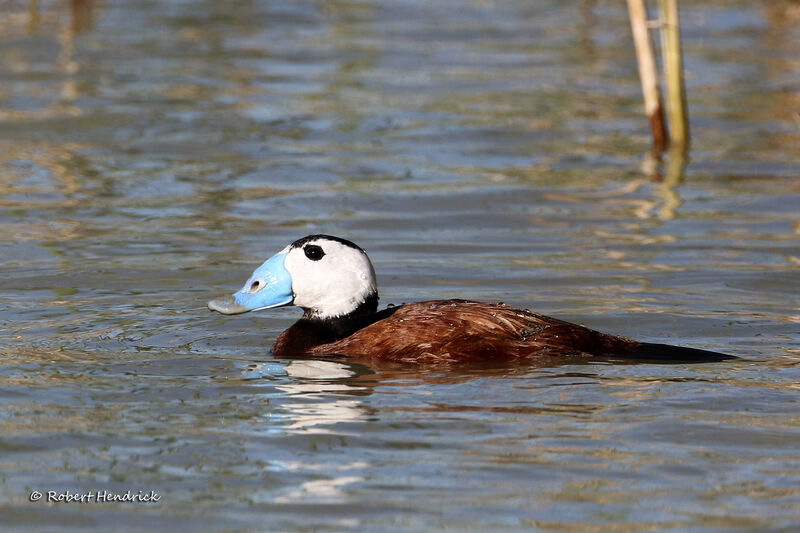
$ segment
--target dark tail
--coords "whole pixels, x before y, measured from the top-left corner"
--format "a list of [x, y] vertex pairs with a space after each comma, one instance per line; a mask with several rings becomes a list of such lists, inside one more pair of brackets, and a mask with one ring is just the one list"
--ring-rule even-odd
[[737, 359], [737, 357], [717, 352], [693, 348], [654, 343], [640, 343], [638, 347], [626, 356], [629, 357], [644, 360], [649, 360], [663, 362], [687, 363], [700, 362], [716, 362]]

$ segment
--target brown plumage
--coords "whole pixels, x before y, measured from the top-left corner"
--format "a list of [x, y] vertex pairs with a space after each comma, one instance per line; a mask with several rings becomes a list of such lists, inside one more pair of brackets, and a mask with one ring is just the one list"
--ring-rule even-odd
[[327, 332], [312, 320], [302, 319], [279, 335], [271, 349], [276, 356], [319, 355], [341, 355], [361, 359], [377, 359], [407, 362], [458, 362], [567, 355], [588, 356], [612, 356], [647, 359], [718, 360], [722, 354], [680, 347], [642, 343], [598, 332], [582, 326], [502, 304], [491, 304], [462, 300], [435, 300], [401, 305], [375, 314], [372, 322], [341, 338]]

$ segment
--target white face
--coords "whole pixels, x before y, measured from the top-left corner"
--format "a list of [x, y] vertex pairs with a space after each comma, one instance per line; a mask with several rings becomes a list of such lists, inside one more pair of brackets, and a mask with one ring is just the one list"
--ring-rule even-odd
[[293, 248], [289, 246], [280, 252], [287, 253], [283, 264], [292, 279], [293, 304], [308, 311], [314, 316], [321, 318], [331, 318], [348, 314], [353, 311], [371, 295], [377, 292], [376, 276], [372, 264], [364, 252], [340, 242], [323, 238], [317, 238], [305, 242], [301, 247]]

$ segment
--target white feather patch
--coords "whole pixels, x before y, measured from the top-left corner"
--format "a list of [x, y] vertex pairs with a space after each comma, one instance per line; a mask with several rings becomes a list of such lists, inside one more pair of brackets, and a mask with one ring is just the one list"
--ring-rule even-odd
[[303, 248], [290, 249], [283, 263], [292, 278], [292, 288], [294, 295], [294, 305], [310, 311], [319, 318], [332, 318], [345, 315], [353, 311], [377, 290], [376, 276], [372, 265], [366, 254], [359, 250], [335, 241], [322, 238], [306, 242], [303, 246], [314, 245], [320, 246], [324, 252], [324, 256], [316, 262], [306, 257]]

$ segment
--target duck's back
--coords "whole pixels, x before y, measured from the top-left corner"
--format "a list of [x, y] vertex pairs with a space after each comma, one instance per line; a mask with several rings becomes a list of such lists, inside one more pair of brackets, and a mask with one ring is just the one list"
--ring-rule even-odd
[[[360, 358], [376, 358], [395, 361], [470, 361], [538, 356], [575, 354], [576, 355], [627, 354], [635, 352], [641, 345], [636, 342], [606, 334], [525, 310], [515, 309], [507, 305], [460, 300], [437, 300], [407, 304], [379, 313], [389, 315], [358, 330], [345, 338], [331, 342], [303, 346], [303, 353], [315, 355], [337, 354]], [[291, 336], [301, 334], [294, 326], [280, 336], [272, 350], [278, 355], [290, 355]]]

